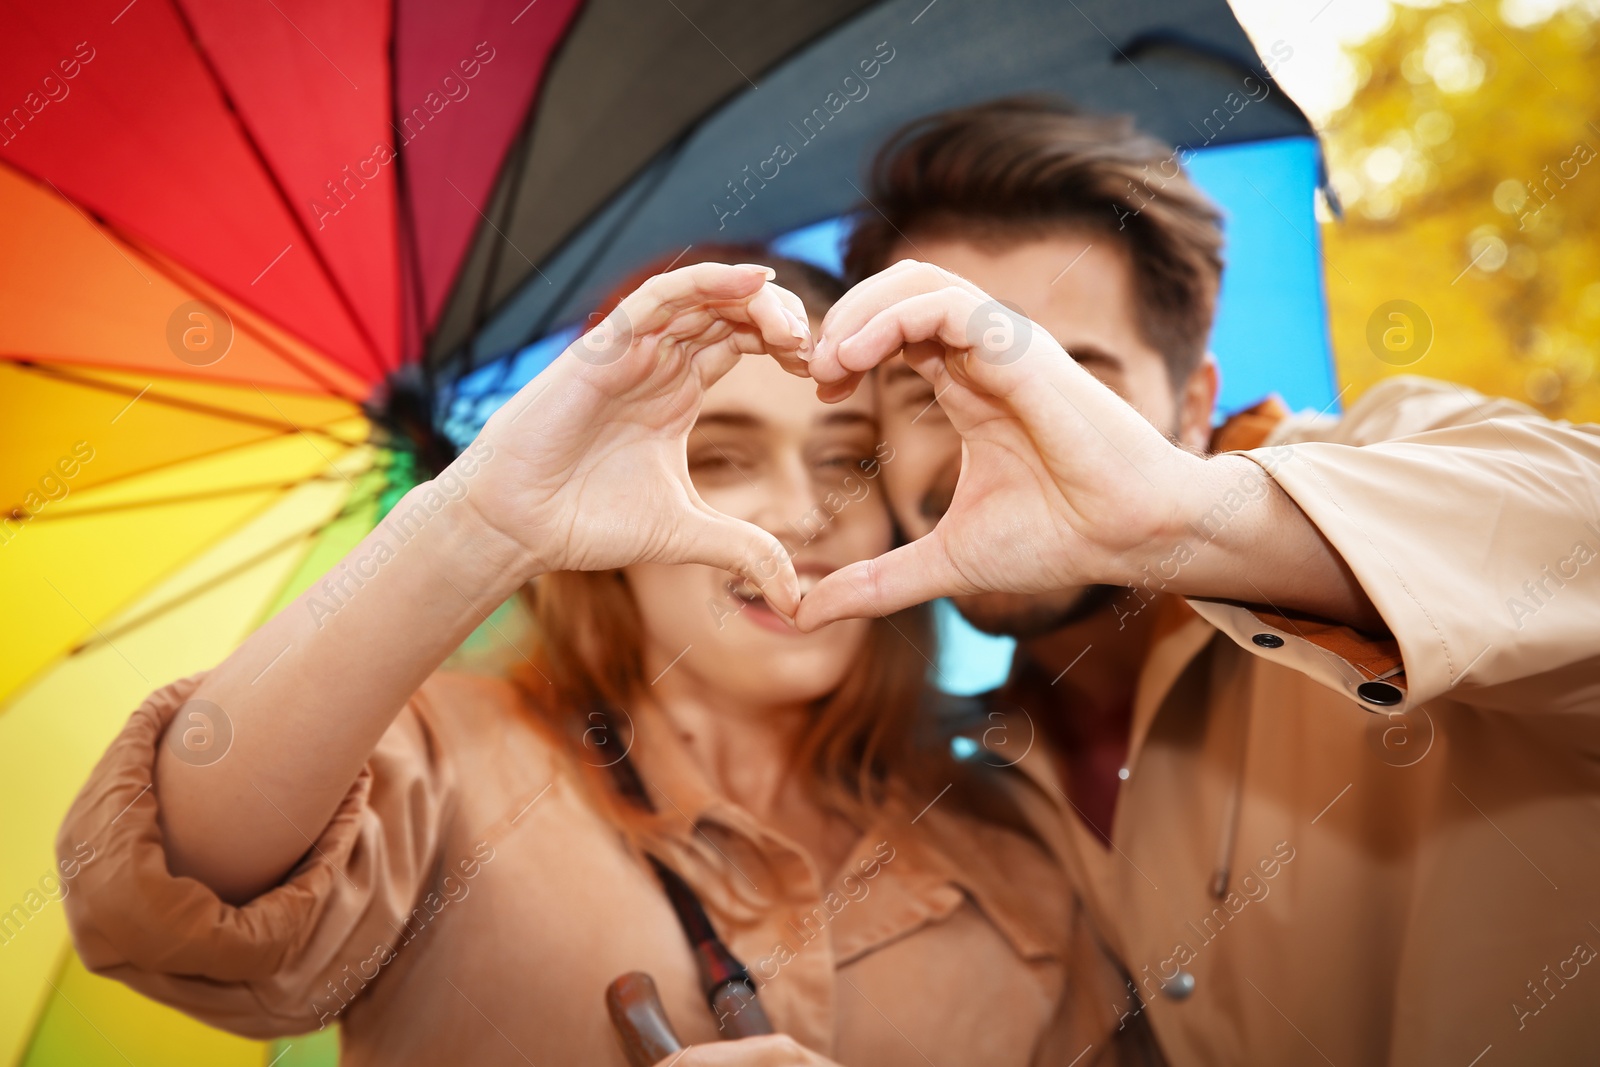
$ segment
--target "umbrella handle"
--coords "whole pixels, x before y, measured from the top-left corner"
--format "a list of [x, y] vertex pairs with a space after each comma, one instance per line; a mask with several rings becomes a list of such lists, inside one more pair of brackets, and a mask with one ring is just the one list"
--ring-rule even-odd
[[653, 979], [647, 973], [637, 971], [624, 974], [613, 981], [606, 990], [606, 1003], [609, 1014], [620, 1040], [630, 1067], [650, 1067], [683, 1047], [668, 1019]]
[[710, 994], [711, 1013], [718, 1019], [725, 1038], [734, 1039], [773, 1034], [774, 1030], [757, 996], [753, 986], [746, 977], [725, 982]]

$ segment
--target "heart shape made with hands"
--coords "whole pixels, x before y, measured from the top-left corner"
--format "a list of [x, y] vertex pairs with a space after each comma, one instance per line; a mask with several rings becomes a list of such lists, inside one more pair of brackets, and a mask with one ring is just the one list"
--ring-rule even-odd
[[[1067, 355], [1044, 330], [964, 280], [927, 263], [903, 262], [855, 286], [830, 311], [814, 344], [799, 299], [772, 283], [768, 267], [703, 263], [658, 275], [626, 298], [488, 422], [481, 437], [509, 460], [496, 463], [491, 492], [470, 494], [488, 525], [526, 546], [532, 571], [612, 569], [637, 562], [699, 563], [740, 574], [760, 588], [768, 605], [806, 631], [845, 617], [884, 615], [939, 597], [988, 591], [1036, 592], [1104, 581], [1157, 532], [1186, 473], [1178, 456], [1197, 463]], [[936, 399], [962, 438], [962, 467], [949, 511], [928, 535], [874, 559], [852, 563], [826, 576], [802, 598], [792, 559], [775, 535], [707, 506], [690, 480], [684, 449], [707, 388], [746, 354], [766, 353], [791, 373], [811, 377], [824, 401], [847, 397], [873, 368], [898, 353], [934, 386]], [[531, 406], [538, 417], [519, 422]]]

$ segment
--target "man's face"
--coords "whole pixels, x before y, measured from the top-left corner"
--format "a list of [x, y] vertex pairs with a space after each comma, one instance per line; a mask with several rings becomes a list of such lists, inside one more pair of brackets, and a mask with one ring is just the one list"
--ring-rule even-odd
[[[1050, 334], [1075, 359], [1165, 433], [1192, 447], [1205, 448], [1209, 435], [1209, 417], [1216, 386], [1215, 369], [1209, 362], [1178, 390], [1169, 379], [1164, 360], [1138, 330], [1131, 268], [1121, 243], [1105, 236], [1067, 232], [1004, 246], [976, 245], [960, 239], [925, 239], [898, 247], [891, 260], [921, 259], [961, 275], [995, 298], [1013, 305]], [[961, 440], [934, 399], [933, 387], [896, 356], [883, 367], [880, 378], [881, 420], [895, 459], [883, 466], [890, 507], [907, 535], [917, 539], [930, 531], [949, 506], [960, 470]], [[1111, 590], [1092, 586], [1039, 594], [986, 593], [956, 599], [966, 618], [981, 630], [1024, 638], [1050, 632], [1107, 604]]]

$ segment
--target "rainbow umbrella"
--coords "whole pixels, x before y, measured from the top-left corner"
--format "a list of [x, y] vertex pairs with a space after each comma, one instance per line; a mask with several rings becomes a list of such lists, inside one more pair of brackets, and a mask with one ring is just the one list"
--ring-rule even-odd
[[919, 113], [1019, 90], [1055, 91], [1095, 108], [1134, 112], [1155, 133], [1200, 151], [1193, 166], [1231, 212], [1236, 260], [1272, 266], [1231, 276], [1215, 346], [1241, 399], [1280, 350], [1314, 353], [1290, 383], [1291, 400], [1320, 406], [1332, 398], [1311, 203], [1320, 166], [1308, 123], [1281, 92], [1248, 92], [1269, 75], [1222, 0], [1005, 2], [818, 0], [732, 5], [705, 0], [247, 0], [85, 0], [56, 6], [8, 3], [0, 46], [0, 603], [0, 1064], [307, 1064], [336, 1058], [333, 1032], [266, 1044], [219, 1033], [87, 972], [67, 942], [52, 836], [71, 798], [132, 707], [152, 688], [216, 662], [357, 542], [408, 487], [440, 468], [492, 410], [558, 352], [599, 294], [643, 260], [713, 239], [782, 238], [795, 253], [830, 261], [867, 150]]

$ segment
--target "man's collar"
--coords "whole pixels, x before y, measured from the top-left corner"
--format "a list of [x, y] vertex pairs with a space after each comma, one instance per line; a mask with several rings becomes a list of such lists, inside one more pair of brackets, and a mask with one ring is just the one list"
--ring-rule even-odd
[[1278, 427], [1290, 417], [1291, 413], [1285, 402], [1275, 393], [1230, 415], [1213, 431], [1210, 441], [1211, 451], [1215, 453], [1247, 450], [1261, 447]]

